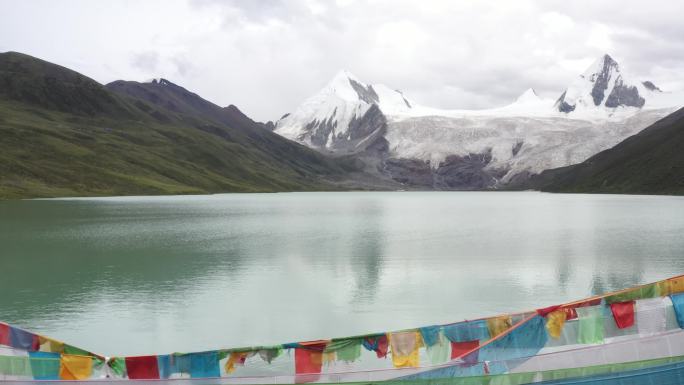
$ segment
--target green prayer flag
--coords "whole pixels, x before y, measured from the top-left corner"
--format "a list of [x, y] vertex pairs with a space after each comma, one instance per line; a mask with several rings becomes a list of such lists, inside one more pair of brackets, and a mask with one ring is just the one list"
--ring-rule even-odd
[[32, 371], [30, 363], [28, 356], [0, 356], [0, 374], [4, 375], [13, 376], [28, 376], [32, 377]]
[[93, 357], [92, 362], [92, 367], [94, 370], [98, 370], [102, 369], [104, 362], [105, 361], [97, 357]]
[[112, 369], [113, 373], [120, 377], [125, 377], [126, 375], [126, 367], [125, 358], [121, 357], [114, 357], [110, 359], [109, 363], [108, 363], [110, 368]]
[[642, 299], [655, 298], [660, 296], [660, 291], [657, 284], [651, 284], [642, 286], [629, 291], [612, 295], [605, 298], [607, 304], [632, 301]]
[[436, 365], [441, 364], [447, 362], [449, 358], [450, 348], [450, 344], [444, 335], [443, 330], [440, 330], [438, 336], [436, 343], [426, 348], [428, 357], [432, 365]]
[[604, 318], [603, 314], [604, 310], [603, 306], [591, 306], [593, 307], [576, 308], [579, 322], [578, 343], [585, 344], [596, 344], [603, 343], [604, 339]]
[[357, 339], [350, 340], [350, 342], [336, 350], [336, 354], [337, 360], [349, 362], [352, 362], [358, 359], [361, 355], [361, 351], [362, 341]]
[[63, 352], [64, 354], [75, 355], [87, 356], [91, 356], [93, 355], [89, 352], [84, 350], [73, 346], [72, 345], [64, 344], [64, 348]]

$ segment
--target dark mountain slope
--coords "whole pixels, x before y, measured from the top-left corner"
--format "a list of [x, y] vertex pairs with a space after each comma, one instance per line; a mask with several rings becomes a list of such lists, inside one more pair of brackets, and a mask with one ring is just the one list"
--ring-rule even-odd
[[345, 176], [350, 166], [280, 137], [262, 128], [244, 116], [229, 109], [235, 127], [200, 114], [188, 115], [183, 110], [175, 112], [134, 97], [115, 94], [91, 79], [65, 68], [23, 54], [3, 53], [0, 59], [0, 198], [99, 195], [164, 194], [242, 191], [279, 191], [336, 189], [332, 182]]
[[143, 100], [158, 109], [166, 110], [177, 119], [189, 122], [202, 131], [208, 132], [227, 140], [235, 140], [239, 139], [247, 142], [271, 161], [296, 168], [301, 168], [311, 172], [325, 172], [319, 168], [311, 168], [312, 165], [332, 164], [336, 167], [341, 165], [348, 169], [354, 169], [353, 162], [349, 160], [339, 158], [334, 160], [295, 142], [286, 139], [274, 133], [263, 124], [254, 121], [233, 105], [223, 108], [204, 99], [192, 92], [165, 79], [155, 80], [145, 83], [131, 81], [117, 81], [107, 84], [105, 88], [122, 96]]
[[599, 153], [579, 164], [562, 168], [545, 171], [531, 181], [532, 187], [551, 192], [602, 193], [657, 194], [684, 194], [684, 109], [680, 109], [610, 149]]
[[164, 79], [156, 80], [156, 79], [149, 83], [141, 83], [133, 81], [118, 80], [104, 86], [104, 88], [116, 94], [127, 96], [136, 99], [145, 101], [154, 106], [160, 107], [173, 113], [193, 116], [211, 120], [217, 123], [225, 123], [222, 118], [221, 113], [221, 108], [201, 98], [200, 96], [185, 89]]
[[97, 115], [104, 115], [123, 118], [134, 118], [140, 116], [140, 111], [121, 98], [107, 91], [97, 82], [81, 74], [66, 68], [23, 54], [15, 52], [0, 53], [0, 99], [8, 99], [26, 103], [38, 107], [76, 114], [92, 116]]
[[144, 83], [133, 81], [118, 80], [107, 84], [105, 88], [119, 95], [142, 100], [154, 106], [159, 107], [178, 114], [199, 118], [245, 131], [257, 128], [266, 128], [265, 124], [255, 122], [239, 110], [236, 106], [232, 105], [223, 108], [202, 98], [198, 95], [165, 79], [155, 79]]

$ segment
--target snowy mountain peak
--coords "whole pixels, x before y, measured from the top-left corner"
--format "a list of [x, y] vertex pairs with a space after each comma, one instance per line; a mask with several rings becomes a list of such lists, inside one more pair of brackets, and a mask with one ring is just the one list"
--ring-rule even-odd
[[630, 108], [640, 108], [644, 106], [645, 102], [644, 94], [648, 92], [647, 88], [640, 82], [632, 80], [622, 72], [618, 63], [610, 55], [606, 54], [599, 58], [564, 91], [557, 101], [555, 106], [560, 112], [569, 113], [577, 110], [582, 111], [613, 110], [619, 107]]
[[595, 60], [593, 64], [589, 66], [581, 76], [582, 77], [593, 77], [595, 78], [605, 73], [607, 77], [613, 72], [620, 72], [619, 64], [608, 54], [604, 54], [604, 55]]
[[341, 149], [357, 148], [364, 145], [361, 140], [384, 126], [385, 114], [399, 113], [413, 108], [411, 102], [400, 92], [380, 84], [372, 85], [363, 82], [348, 71], [342, 69], [318, 93], [308, 99], [293, 112], [277, 122], [275, 132], [288, 138], [299, 141], [316, 148]]
[[519, 104], [528, 103], [536, 103], [540, 101], [541, 99], [533, 88], [529, 88], [516, 99], [515, 103], [521, 103]]
[[362, 101], [369, 104], [378, 103], [378, 97], [372, 87], [362, 82], [347, 70], [341, 70], [331, 79], [321, 93], [327, 96], [333, 95], [342, 99], [349, 101]]
[[357, 82], [360, 82], [356, 76], [354, 75], [349, 71], [345, 69], [341, 69], [343, 70], [338, 71], [329, 82], [329, 85], [333, 86], [336, 85], [341, 85], [343, 86], [351, 80], [353, 80]]

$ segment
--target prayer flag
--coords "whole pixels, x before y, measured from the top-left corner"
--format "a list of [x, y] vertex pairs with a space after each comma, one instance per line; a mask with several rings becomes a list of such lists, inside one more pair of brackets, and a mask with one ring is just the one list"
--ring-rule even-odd
[[159, 379], [160, 375], [157, 356], [139, 356], [135, 357], [126, 357], [125, 360], [126, 369], [129, 379]]
[[602, 343], [604, 339], [604, 327], [603, 306], [594, 306], [592, 307], [585, 307], [576, 309], [578, 316], [579, 324], [578, 339], [578, 343], [585, 344], [595, 344]]
[[0, 345], [10, 346], [11, 345], [10, 338], [10, 329], [9, 325], [2, 323], [0, 323]]
[[419, 328], [423, 341], [427, 347], [437, 344], [441, 328], [442, 327], [436, 326], [428, 326]]
[[317, 381], [322, 368], [322, 355], [328, 343], [327, 341], [316, 341], [314, 342], [300, 343], [300, 347], [295, 349], [295, 373], [298, 375], [307, 375], [296, 379], [297, 384], [298, 383]]
[[495, 317], [487, 319], [487, 325], [491, 338], [493, 338], [504, 332], [512, 326], [512, 320], [510, 316], [498, 316], [500, 317]]
[[357, 360], [361, 355], [361, 339], [348, 339], [346, 344], [339, 347], [335, 350], [337, 360], [348, 362], [353, 362]]
[[228, 360], [225, 365], [225, 369], [226, 373], [233, 373], [235, 370], [235, 365], [244, 365], [249, 353], [247, 352], [231, 352]]
[[630, 327], [634, 325], [635, 316], [634, 312], [635, 306], [635, 301], [626, 302], [612, 303], [610, 306], [613, 317], [618, 328], [622, 329]]
[[63, 380], [83, 380], [87, 379], [91, 376], [93, 363], [92, 361], [92, 357], [66, 354], [61, 354], [59, 377]]
[[659, 297], [658, 288], [658, 284], [649, 284], [605, 297], [606, 304], [610, 304], [618, 302], [626, 302], [641, 299], [645, 299]]
[[39, 346], [40, 344], [39, 350], [45, 352], [61, 353], [64, 349], [64, 343], [47, 337], [39, 336]]
[[667, 310], [673, 305], [669, 297], [659, 297], [655, 298], [637, 300], [635, 305], [636, 311], [636, 321], [638, 334], [642, 336], [656, 334], [665, 332], [667, 328]]
[[473, 354], [469, 354], [463, 358], [462, 356], [468, 352], [479, 347], [479, 340], [473, 340], [475, 341], [455, 342], [451, 342], [451, 360], [461, 358], [468, 363], [473, 363], [477, 362], [478, 353], [476, 350]]
[[680, 328], [684, 329], [684, 293], [680, 294], [674, 294], [670, 296], [674, 309], [676, 317], [677, 322]]
[[684, 292], [684, 277], [677, 277], [675, 278], [671, 278], [667, 281], [669, 281], [669, 289], [671, 294], [675, 294], [677, 293]]
[[428, 357], [432, 365], [436, 365], [441, 364], [447, 361], [449, 357], [449, 350], [450, 344], [440, 329], [436, 329], [438, 330], [436, 341], [431, 345], [426, 347]]
[[29, 357], [32, 372], [34, 380], [59, 380], [60, 364], [60, 354], [58, 353], [35, 351], [37, 352], [29, 352]]
[[421, 334], [417, 331], [408, 331], [404, 332], [399, 332], [389, 333], [389, 340], [391, 348], [393, 365], [398, 368], [401, 367], [417, 367], [420, 365], [419, 348], [423, 346]]
[[367, 337], [362, 341], [363, 347], [370, 351], [375, 351], [378, 358], [385, 358], [388, 352], [388, 342], [387, 335], [380, 335], [382, 336]]
[[486, 320], [479, 320], [475, 321], [469, 321], [456, 323], [444, 326], [443, 329], [445, 336], [452, 342], [462, 342], [478, 340], [483, 341], [489, 340], [491, 338], [488, 326]]
[[121, 357], [112, 357], [108, 362], [108, 366], [110, 367], [113, 374], [121, 378], [126, 377], [126, 363], [125, 358]]
[[547, 314], [546, 321], [546, 328], [550, 336], [555, 339], [559, 339], [561, 335], [563, 327], [567, 318], [567, 314], [564, 310], [560, 309], [559, 310], [555, 310]]
[[34, 334], [12, 326], [9, 326], [10, 342], [10, 346], [20, 349], [34, 351], [38, 351], [40, 347], [38, 336]]
[[220, 377], [220, 368], [218, 360], [218, 352], [214, 351], [209, 352], [195, 353], [189, 354], [190, 358], [190, 372], [191, 378], [207, 378]]
[[262, 360], [263, 360], [270, 364], [270, 363], [282, 353], [282, 348], [276, 348], [272, 349], [263, 349], [258, 351], [258, 353]]

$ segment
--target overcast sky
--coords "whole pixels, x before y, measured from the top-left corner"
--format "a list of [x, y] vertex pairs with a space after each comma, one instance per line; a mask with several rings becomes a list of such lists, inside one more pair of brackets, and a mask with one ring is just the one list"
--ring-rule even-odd
[[234, 104], [256, 120], [273, 120], [294, 109], [303, 100], [319, 90], [339, 69], [347, 69], [366, 83], [382, 83], [401, 91], [418, 104], [447, 108], [482, 108], [506, 105], [531, 86], [543, 96], [556, 98], [569, 83], [602, 53], [610, 53], [624, 68], [640, 79], [649, 79], [665, 90], [684, 89], [684, 2], [677, 0], [528, 1], [522, 0], [481, 1], [371, 0], [241, 0], [132, 1], [0, 0], [0, 51], [20, 51], [72, 68], [103, 83], [121, 79], [141, 81], [162, 76], [220, 105]]

